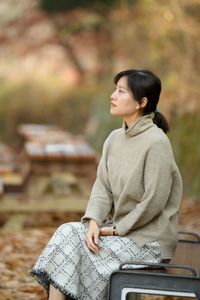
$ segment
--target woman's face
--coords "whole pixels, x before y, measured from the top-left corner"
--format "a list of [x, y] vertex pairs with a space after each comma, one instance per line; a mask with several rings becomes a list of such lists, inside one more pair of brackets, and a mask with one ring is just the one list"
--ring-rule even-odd
[[128, 118], [129, 119], [133, 117], [133, 119], [134, 119], [139, 116], [139, 111], [135, 108], [139, 106], [138, 102], [134, 99], [130, 90], [127, 83], [127, 77], [123, 76], [124, 77], [121, 77], [117, 83], [115, 91], [112, 93], [111, 98], [111, 102], [110, 113], [113, 115], [120, 116], [124, 118], [124, 119]]

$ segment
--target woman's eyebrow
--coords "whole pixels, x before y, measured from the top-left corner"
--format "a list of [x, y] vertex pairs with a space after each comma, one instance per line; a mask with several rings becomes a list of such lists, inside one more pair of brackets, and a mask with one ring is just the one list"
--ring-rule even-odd
[[127, 88], [123, 86], [119, 85], [118, 88], [121, 88], [127, 90]]

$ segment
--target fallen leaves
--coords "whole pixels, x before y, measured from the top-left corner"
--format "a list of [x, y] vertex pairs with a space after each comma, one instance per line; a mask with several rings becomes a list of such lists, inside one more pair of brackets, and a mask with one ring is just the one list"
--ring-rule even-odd
[[28, 300], [35, 299], [42, 300], [46, 299], [46, 295], [42, 287], [38, 285], [34, 278], [29, 275], [29, 273], [37, 258], [41, 251], [44, 247], [55, 230], [47, 228], [42, 230], [37, 229], [23, 230], [18, 232], [0, 231], [0, 272], [1, 276], [0, 283], [1, 281], [0, 290], [0, 300], [9, 300], [13, 299], [20, 300]]

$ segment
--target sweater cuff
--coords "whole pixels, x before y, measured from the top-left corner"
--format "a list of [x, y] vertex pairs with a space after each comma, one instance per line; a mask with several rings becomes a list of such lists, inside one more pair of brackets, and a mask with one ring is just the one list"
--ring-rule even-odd
[[85, 223], [91, 219], [95, 220], [97, 224], [99, 227], [100, 228], [102, 224], [102, 222], [100, 218], [96, 215], [95, 214], [95, 213], [88, 213], [86, 214], [81, 218], [81, 222], [84, 223]]
[[116, 230], [118, 235], [120, 236], [124, 236], [129, 232], [129, 228], [127, 228], [126, 224], [122, 221], [124, 220], [120, 220], [117, 224], [116, 222]]

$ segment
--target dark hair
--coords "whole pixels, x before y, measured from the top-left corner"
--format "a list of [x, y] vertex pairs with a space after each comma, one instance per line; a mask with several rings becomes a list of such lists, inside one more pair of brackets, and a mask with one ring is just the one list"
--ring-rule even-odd
[[126, 76], [129, 89], [130, 89], [135, 100], [139, 103], [144, 96], [148, 99], [147, 104], [143, 110], [143, 116], [154, 112], [155, 115], [153, 119], [153, 122], [166, 133], [169, 131], [169, 126], [167, 121], [165, 117], [157, 109], [157, 105], [159, 101], [159, 98], [161, 90], [161, 80], [154, 74], [148, 70], [136, 70], [132, 69], [130, 70], [126, 70], [121, 72], [116, 75], [114, 79], [114, 83], [117, 84], [117, 83], [121, 77]]

